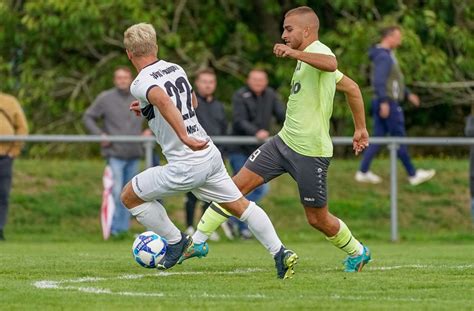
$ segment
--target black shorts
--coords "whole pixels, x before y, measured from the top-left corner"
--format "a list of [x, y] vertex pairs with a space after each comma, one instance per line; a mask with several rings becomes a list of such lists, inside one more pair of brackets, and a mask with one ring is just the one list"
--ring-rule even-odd
[[327, 203], [327, 173], [331, 158], [329, 157], [310, 157], [302, 155], [294, 151], [286, 145], [280, 137], [277, 135], [271, 139], [257, 149], [250, 155], [245, 164], [246, 168], [259, 175], [267, 182], [285, 173], [289, 173], [297, 183], [299, 191], [301, 203], [305, 206], [316, 207], [324, 207]]

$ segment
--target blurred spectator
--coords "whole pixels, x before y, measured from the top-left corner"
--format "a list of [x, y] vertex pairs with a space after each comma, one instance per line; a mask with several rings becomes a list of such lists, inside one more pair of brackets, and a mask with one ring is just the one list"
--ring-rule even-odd
[[143, 119], [135, 116], [129, 109], [130, 103], [136, 99], [131, 94], [129, 89], [132, 81], [132, 73], [128, 67], [118, 67], [114, 72], [113, 82], [115, 87], [100, 93], [91, 106], [88, 108], [83, 117], [84, 124], [90, 133], [96, 135], [101, 135], [105, 138], [101, 145], [102, 154], [106, 159], [108, 164], [111, 168], [114, 182], [113, 189], [113, 194], [115, 205], [115, 211], [112, 222], [111, 233], [113, 237], [129, 231], [130, 214], [126, 208], [122, 205], [120, 198], [120, 194], [124, 186], [132, 177], [138, 173], [139, 160], [143, 153], [143, 149], [141, 143], [112, 143], [106, 140], [108, 135], [141, 135]]
[[[470, 145], [470, 183], [471, 205], [471, 212], [473, 223], [474, 221], [474, 146]], [[470, 137], [474, 137], [474, 115], [472, 115], [468, 117], [466, 126], [465, 131], [466, 136]]]
[[[9, 197], [12, 183], [13, 169], [13, 164], [14, 158], [20, 154], [23, 143], [19, 142], [4, 142], [0, 144], [0, 241], [5, 240], [4, 233], [4, 228], [6, 224], [9, 204]], [[15, 97], [0, 92], [0, 135], [28, 135], [28, 128], [26, 119], [22, 109]]]
[[[196, 96], [198, 100], [198, 106], [196, 109], [196, 115], [200, 123], [209, 136], [215, 136], [226, 135], [228, 124], [226, 118], [223, 104], [214, 97], [214, 93], [217, 85], [216, 75], [213, 69], [204, 69], [197, 72], [195, 81], [196, 91]], [[185, 211], [186, 209], [186, 233], [190, 235], [194, 233], [193, 223], [195, 210], [198, 199], [190, 192], [186, 194]], [[209, 239], [214, 240], [218, 240], [219, 238], [218, 234], [214, 232]], [[209, 204], [205, 202], [202, 206], [202, 213], [204, 213]], [[224, 151], [222, 147], [218, 146], [223, 156], [224, 155]]]
[[[244, 136], [254, 136], [263, 141], [270, 137], [270, 128], [273, 116], [279, 124], [283, 124], [285, 117], [285, 109], [277, 94], [272, 88], [268, 87], [268, 79], [267, 74], [264, 70], [258, 69], [254, 69], [249, 72], [247, 80], [247, 85], [238, 90], [233, 96], [232, 100], [233, 110], [233, 135]], [[256, 149], [254, 145], [233, 147], [229, 157], [231, 166], [235, 175], [241, 169], [252, 152]], [[250, 201], [259, 202], [268, 191], [269, 187], [268, 183], [262, 185], [246, 196]], [[251, 234], [246, 225], [235, 218], [231, 218], [230, 224], [238, 226], [238, 230], [243, 238], [250, 238]]]
[[[397, 60], [393, 51], [402, 43], [402, 34], [401, 29], [397, 26], [392, 26], [382, 30], [381, 35], [381, 42], [369, 50], [369, 57], [372, 63], [372, 85], [374, 90], [375, 96], [373, 100], [371, 109], [374, 120], [374, 128], [373, 137], [377, 137], [389, 135], [399, 137], [406, 136], [404, 116], [400, 102], [408, 99], [414, 106], [418, 107], [420, 103], [418, 96], [410, 92], [404, 83], [404, 78]], [[415, 169], [408, 153], [407, 146], [401, 145], [398, 150], [397, 155], [402, 162], [408, 174], [408, 180], [411, 185], [418, 185], [432, 178], [435, 174], [434, 170]], [[376, 184], [381, 182], [382, 178], [369, 170], [372, 161], [380, 149], [382, 145], [371, 144], [364, 152], [359, 171], [355, 174], [355, 179], [359, 182], [371, 183]]]

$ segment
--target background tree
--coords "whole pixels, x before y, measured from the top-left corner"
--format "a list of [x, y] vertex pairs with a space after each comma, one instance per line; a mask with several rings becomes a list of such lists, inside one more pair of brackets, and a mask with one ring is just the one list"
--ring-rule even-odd
[[[396, 23], [402, 26], [405, 37], [404, 43], [397, 53], [409, 87], [421, 95], [424, 106], [416, 110], [407, 107], [407, 125], [411, 135], [462, 136], [464, 120], [473, 102], [474, 48], [474, 6], [472, 2], [460, 0], [391, 1], [371, 0], [294, 1], [284, 0], [213, 0], [209, 1], [83, 0], [74, 1], [52, 0], [17, 0], [0, 2], [0, 89], [18, 96], [24, 105], [33, 133], [84, 133], [80, 119], [85, 109], [99, 92], [112, 86], [111, 76], [114, 66], [128, 64], [122, 45], [123, 30], [136, 22], [149, 22], [156, 26], [160, 48], [159, 56], [182, 64], [191, 76], [199, 67], [212, 66], [217, 70], [219, 81], [217, 95], [225, 101], [229, 110], [231, 94], [244, 83], [246, 74], [252, 67], [259, 66], [268, 70], [272, 86], [279, 90], [284, 99], [288, 94], [294, 62], [275, 58], [272, 54], [273, 43], [279, 42], [284, 11], [300, 5], [308, 5], [315, 9], [321, 20], [320, 39], [331, 47], [338, 57], [339, 68], [357, 81], [362, 88], [367, 105], [370, 100], [368, 47], [377, 42], [379, 28]], [[55, 145], [32, 145], [29, 155], [40, 156], [47, 152], [88, 155], [98, 150], [92, 146]], [[342, 97], [338, 95], [334, 109], [333, 130], [335, 135], [350, 135], [352, 128], [348, 110]]]

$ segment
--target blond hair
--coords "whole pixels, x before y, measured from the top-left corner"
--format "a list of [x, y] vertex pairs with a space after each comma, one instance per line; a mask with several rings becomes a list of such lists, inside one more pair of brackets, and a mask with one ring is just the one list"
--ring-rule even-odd
[[140, 23], [132, 26], [127, 29], [124, 33], [124, 45], [127, 50], [137, 57], [151, 55], [156, 55], [158, 51], [158, 46], [156, 40], [156, 32], [154, 28], [151, 24], [144, 23]]

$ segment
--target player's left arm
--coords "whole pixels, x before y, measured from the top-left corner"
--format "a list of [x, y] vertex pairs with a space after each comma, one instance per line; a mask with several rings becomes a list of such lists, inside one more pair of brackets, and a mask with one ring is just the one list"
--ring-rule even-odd
[[365, 149], [369, 144], [369, 137], [368, 132], [366, 128], [365, 113], [364, 104], [361, 92], [359, 87], [355, 81], [344, 75], [343, 75], [341, 79], [337, 82], [336, 87], [337, 90], [343, 92], [350, 107], [353, 117], [355, 128], [353, 139], [353, 149], [357, 155]]
[[168, 122], [175, 132], [180, 140], [191, 149], [195, 151], [204, 149], [208, 147], [208, 139], [207, 141], [195, 139], [195, 138], [188, 136], [183, 119], [179, 111], [173, 103], [171, 99], [166, 92], [158, 86], [153, 86], [148, 92], [146, 96], [148, 100], [148, 102], [157, 107], [160, 113], [164, 118]]
[[277, 57], [286, 57], [291, 58], [302, 61], [319, 70], [329, 72], [334, 72], [337, 68], [338, 64], [335, 56], [319, 53], [306, 52], [293, 49], [288, 46], [284, 44], [275, 44], [273, 51]]

